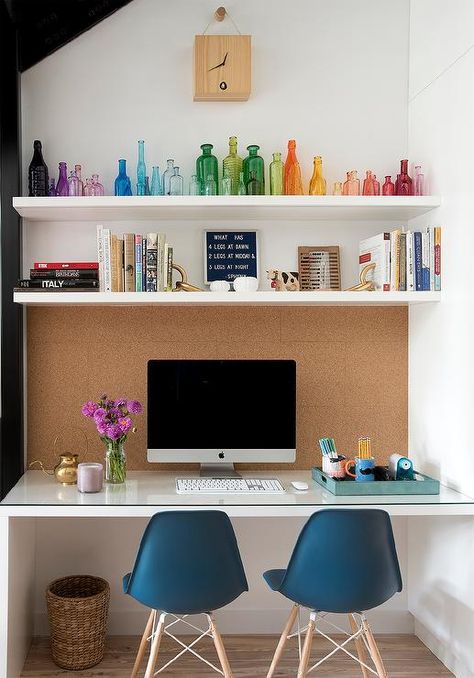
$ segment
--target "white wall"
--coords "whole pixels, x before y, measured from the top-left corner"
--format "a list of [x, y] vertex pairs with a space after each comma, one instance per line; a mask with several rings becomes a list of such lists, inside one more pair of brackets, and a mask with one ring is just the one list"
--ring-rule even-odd
[[[443, 299], [442, 304], [410, 309], [409, 417], [410, 445], [418, 467], [457, 489], [474, 497], [474, 371], [473, 367], [474, 325], [474, 309], [472, 301], [472, 253], [474, 249], [472, 163], [474, 144], [472, 113], [474, 104], [474, 4], [469, 0], [456, 0], [447, 4], [441, 0], [411, 0], [409, 132], [409, 155], [419, 159], [431, 177], [431, 191], [442, 195], [443, 205], [430, 218], [430, 223], [443, 225], [442, 269], [443, 273]], [[474, 529], [471, 520], [458, 519], [454, 521], [410, 521], [410, 608], [417, 616], [418, 633], [460, 678], [472, 678], [474, 674], [474, 591], [469, 575], [474, 569]]]

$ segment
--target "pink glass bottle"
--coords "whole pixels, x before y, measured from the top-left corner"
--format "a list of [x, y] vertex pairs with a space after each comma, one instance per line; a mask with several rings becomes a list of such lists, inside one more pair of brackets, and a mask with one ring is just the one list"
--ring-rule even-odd
[[56, 187], [56, 195], [62, 197], [69, 195], [69, 189], [67, 177], [67, 166], [65, 162], [59, 162], [59, 176], [58, 181]]
[[374, 195], [380, 196], [380, 183], [377, 179], [375, 174], [373, 175], [374, 191]]
[[80, 164], [76, 164], [75, 167], [75, 173], [78, 180], [78, 191], [77, 195], [81, 196], [84, 194], [83, 189], [83, 184], [82, 180], [81, 175], [82, 168]]
[[357, 171], [353, 170], [354, 171], [347, 172], [347, 178], [344, 183], [343, 190], [343, 195], [360, 195], [360, 181], [357, 176]]
[[417, 165], [415, 167], [414, 190], [415, 196], [424, 196], [424, 175], [421, 171], [421, 166]]
[[376, 190], [374, 176], [369, 169], [366, 173], [366, 177], [363, 183], [363, 192], [362, 192], [364, 196], [369, 196], [376, 195], [375, 188]]
[[92, 174], [92, 179], [93, 195], [98, 196], [104, 196], [104, 189], [103, 185], [99, 182], [99, 175], [97, 174]]
[[390, 196], [394, 195], [395, 191], [395, 186], [391, 179], [391, 175], [387, 175], [386, 177], [385, 175], [385, 181], [382, 187], [382, 195], [386, 196]]
[[92, 184], [92, 182], [90, 178], [86, 178], [85, 184], [84, 187], [84, 196], [90, 197], [94, 195], [94, 188]]
[[68, 181], [68, 196], [80, 196], [80, 190], [79, 181], [75, 171], [71, 171]]
[[395, 185], [395, 194], [398, 196], [409, 196], [413, 195], [413, 183], [411, 179], [408, 174], [408, 160], [406, 159], [401, 160], [401, 165], [400, 174], [397, 175], [397, 179]]

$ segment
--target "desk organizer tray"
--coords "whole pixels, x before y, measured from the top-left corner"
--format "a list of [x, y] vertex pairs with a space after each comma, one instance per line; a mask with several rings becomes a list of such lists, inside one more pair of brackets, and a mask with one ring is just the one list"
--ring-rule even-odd
[[440, 491], [440, 485], [439, 481], [415, 471], [419, 479], [418, 480], [357, 482], [354, 480], [338, 480], [329, 476], [318, 467], [311, 468], [313, 480], [333, 494], [339, 496], [348, 496], [399, 495], [437, 495]]

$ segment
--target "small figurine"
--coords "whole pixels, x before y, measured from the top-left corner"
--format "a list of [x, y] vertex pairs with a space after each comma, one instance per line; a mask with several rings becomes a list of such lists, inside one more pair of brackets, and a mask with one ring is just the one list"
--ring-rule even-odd
[[271, 281], [271, 287], [278, 291], [299, 291], [300, 287], [299, 282], [299, 274], [296, 272], [281, 271], [277, 269], [267, 270], [267, 279]]

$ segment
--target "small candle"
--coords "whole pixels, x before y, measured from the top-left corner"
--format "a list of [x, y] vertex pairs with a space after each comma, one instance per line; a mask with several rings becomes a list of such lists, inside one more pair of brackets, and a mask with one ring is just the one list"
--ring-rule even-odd
[[77, 482], [77, 488], [79, 492], [88, 493], [100, 492], [102, 490], [103, 482], [103, 465], [99, 463], [87, 463], [78, 463]]

